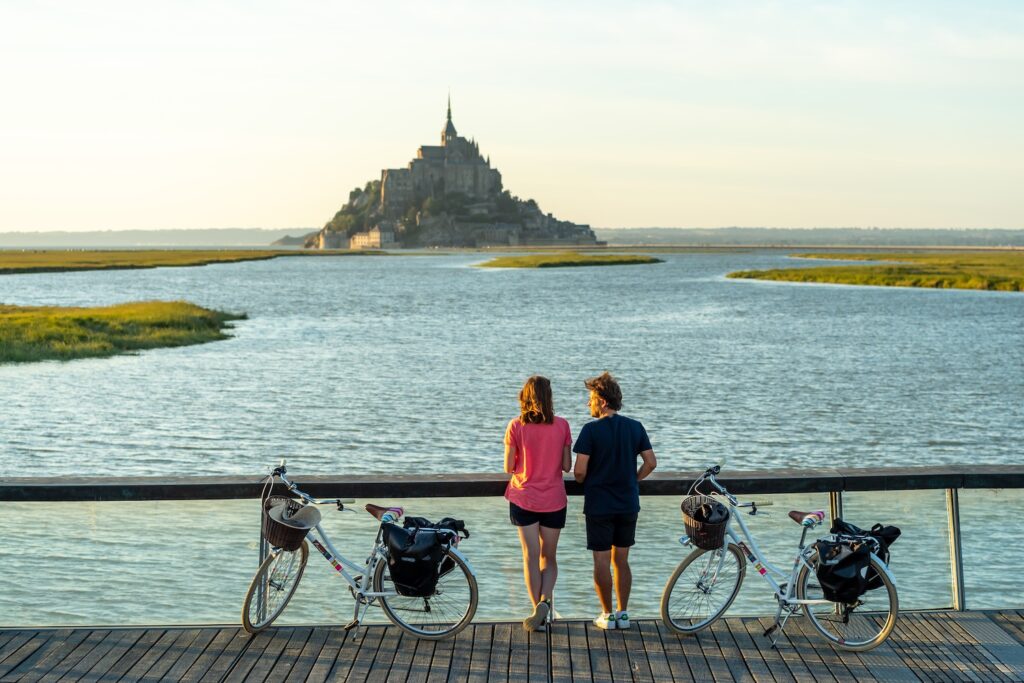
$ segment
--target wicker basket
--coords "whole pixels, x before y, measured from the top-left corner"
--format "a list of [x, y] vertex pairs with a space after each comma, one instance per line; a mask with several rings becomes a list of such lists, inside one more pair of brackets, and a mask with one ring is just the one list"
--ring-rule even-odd
[[287, 551], [293, 551], [299, 548], [310, 529], [296, 528], [280, 523], [269, 516], [270, 509], [278, 505], [288, 505], [289, 515], [296, 512], [303, 506], [297, 501], [286, 496], [274, 496], [265, 499], [263, 505], [263, 534], [270, 546], [280, 548]]
[[[704, 495], [691, 495], [684, 499], [681, 505], [681, 509], [687, 535], [693, 544], [700, 548], [707, 550], [719, 549], [724, 546], [726, 528], [728, 523], [728, 509], [720, 502], [712, 497]], [[717, 523], [709, 523], [698, 519], [694, 516], [702, 505], [710, 505], [722, 508], [727, 513], [724, 521]]]

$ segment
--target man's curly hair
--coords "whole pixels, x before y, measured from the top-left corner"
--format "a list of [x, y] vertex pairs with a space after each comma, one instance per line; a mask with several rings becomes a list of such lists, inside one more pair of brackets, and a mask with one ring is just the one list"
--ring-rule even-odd
[[616, 411], [621, 408], [622, 400], [621, 390], [616, 380], [607, 371], [598, 376], [585, 380], [585, 385], [588, 390], [594, 392], [603, 400], [607, 403], [608, 408]]

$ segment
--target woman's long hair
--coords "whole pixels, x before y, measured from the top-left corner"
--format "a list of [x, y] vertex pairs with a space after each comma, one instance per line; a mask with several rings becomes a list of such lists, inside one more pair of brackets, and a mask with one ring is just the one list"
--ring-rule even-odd
[[546, 377], [535, 375], [527, 379], [519, 394], [519, 400], [521, 409], [520, 422], [524, 424], [551, 424], [554, 418], [552, 393], [550, 382]]

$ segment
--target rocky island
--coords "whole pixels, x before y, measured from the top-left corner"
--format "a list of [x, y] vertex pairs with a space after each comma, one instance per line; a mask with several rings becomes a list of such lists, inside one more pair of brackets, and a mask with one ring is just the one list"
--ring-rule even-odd
[[322, 229], [307, 236], [304, 247], [314, 249], [380, 249], [408, 247], [564, 246], [598, 245], [591, 227], [561, 220], [543, 212], [533, 199], [523, 200], [503, 188], [501, 173], [481, 153], [477, 141], [459, 136], [453, 123], [449, 99], [446, 123], [441, 133], [440, 146], [423, 145], [405, 168], [382, 169], [380, 178], [350, 192], [348, 201]]

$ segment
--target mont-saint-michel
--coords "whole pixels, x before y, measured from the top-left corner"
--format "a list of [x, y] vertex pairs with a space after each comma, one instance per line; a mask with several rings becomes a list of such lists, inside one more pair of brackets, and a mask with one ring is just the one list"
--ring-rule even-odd
[[380, 178], [350, 192], [347, 202], [321, 230], [307, 237], [305, 247], [319, 249], [371, 249], [409, 247], [466, 247], [548, 245], [593, 245], [598, 243], [590, 226], [557, 219], [549, 213], [545, 214], [533, 199], [522, 200], [504, 188], [501, 174], [481, 152], [477, 141], [459, 135], [454, 124], [449, 100], [446, 121], [441, 133], [440, 145], [422, 145], [405, 168], [382, 169]]

